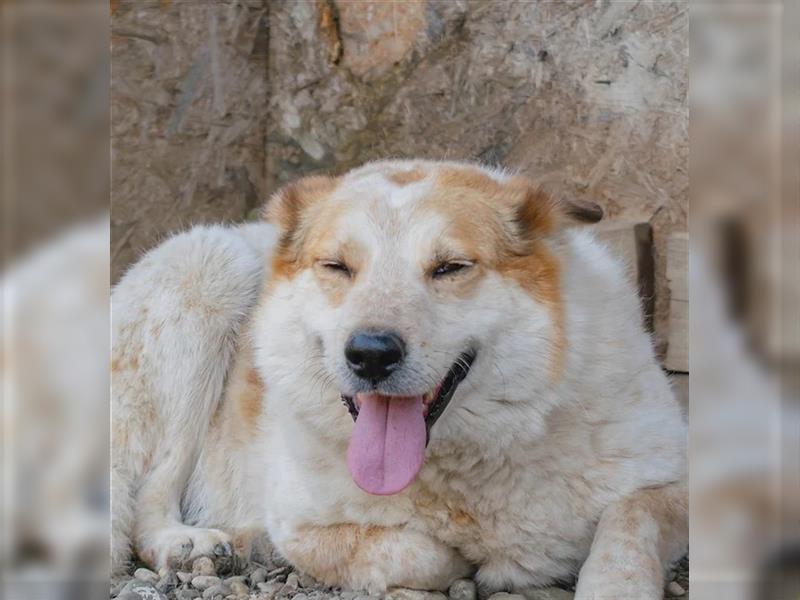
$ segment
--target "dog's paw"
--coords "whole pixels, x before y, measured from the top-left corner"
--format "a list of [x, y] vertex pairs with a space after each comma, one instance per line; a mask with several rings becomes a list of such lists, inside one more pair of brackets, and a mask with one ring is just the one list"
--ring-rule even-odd
[[574, 600], [616, 600], [624, 598], [634, 598], [638, 600], [662, 600], [664, 595], [661, 578], [649, 570], [635, 567], [631, 568], [630, 564], [614, 565], [600, 564], [604, 561], [594, 561], [590, 564], [588, 560], [580, 574]]
[[234, 551], [231, 536], [224, 532], [217, 529], [206, 529], [181, 525], [167, 528], [153, 534], [139, 551], [140, 558], [155, 568], [190, 569], [193, 561], [202, 556], [207, 556], [215, 560], [234, 558]]

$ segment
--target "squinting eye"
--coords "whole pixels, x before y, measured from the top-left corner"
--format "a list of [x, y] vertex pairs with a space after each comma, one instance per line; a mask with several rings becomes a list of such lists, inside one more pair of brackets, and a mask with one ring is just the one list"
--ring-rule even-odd
[[349, 277], [351, 273], [350, 269], [343, 263], [339, 261], [332, 261], [324, 260], [319, 262], [320, 266], [330, 271], [337, 272]]
[[438, 265], [434, 270], [432, 274], [433, 278], [441, 278], [467, 269], [474, 264], [466, 261], [451, 261], [449, 262], [444, 262]]

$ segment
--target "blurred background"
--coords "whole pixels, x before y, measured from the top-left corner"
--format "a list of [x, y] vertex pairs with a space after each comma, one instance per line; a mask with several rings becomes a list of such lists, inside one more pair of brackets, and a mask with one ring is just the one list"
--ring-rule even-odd
[[105, 597], [108, 562], [108, 290], [132, 262], [167, 235], [200, 222], [234, 222], [256, 218], [261, 205], [281, 184], [308, 173], [343, 171], [374, 158], [395, 157], [470, 159], [511, 168], [542, 182], [555, 192], [602, 203], [608, 217], [597, 231], [629, 264], [660, 357], [687, 409], [691, 424], [691, 585], [678, 578], [693, 598], [798, 598], [800, 592], [800, 334], [798, 122], [800, 45], [796, 2], [546, 1], [138, 0], [0, 2], [0, 179], [2, 183], [2, 291], [0, 567], [5, 597]]

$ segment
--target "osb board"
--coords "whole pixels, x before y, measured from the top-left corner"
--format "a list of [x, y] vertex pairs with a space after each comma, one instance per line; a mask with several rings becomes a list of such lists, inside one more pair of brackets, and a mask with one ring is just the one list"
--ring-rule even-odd
[[264, 145], [268, 119], [267, 40], [266, 3], [216, 2], [156, 2], [119, 0], [112, 15], [112, 279], [117, 280], [126, 266], [167, 234], [195, 223], [243, 220], [249, 209], [261, 203], [270, 189], [264, 177]]
[[311, 172], [344, 170], [365, 161], [389, 156], [475, 159], [516, 169], [563, 193], [600, 202], [610, 217], [651, 223], [655, 246], [655, 332], [660, 351], [664, 351], [669, 311], [665, 280], [665, 240], [670, 231], [686, 229], [687, 187], [687, 7], [685, 2], [514, 2], [416, 1], [388, 3], [321, 0], [314, 2], [120, 2], [113, 15], [114, 202], [114, 275], [167, 232], [197, 221], [242, 218], [282, 183]]

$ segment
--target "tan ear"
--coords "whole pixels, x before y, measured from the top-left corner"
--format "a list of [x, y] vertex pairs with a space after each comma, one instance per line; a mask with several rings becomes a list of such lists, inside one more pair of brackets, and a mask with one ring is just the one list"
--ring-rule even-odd
[[587, 201], [561, 198], [550, 193], [530, 180], [520, 178], [512, 183], [512, 188], [516, 188], [514, 215], [513, 219], [519, 239], [526, 245], [537, 239], [550, 235], [571, 224], [584, 223], [594, 223], [602, 219], [603, 211], [599, 205]]
[[331, 177], [318, 175], [306, 177], [286, 185], [274, 194], [267, 202], [263, 210], [264, 219], [278, 228], [282, 232], [280, 246], [287, 248], [295, 241], [301, 228], [303, 214], [311, 205], [329, 195], [336, 188], [336, 180]]
[[564, 214], [573, 221], [583, 223], [595, 223], [600, 221], [603, 217], [603, 209], [597, 204], [592, 202], [571, 198], [573, 199], [564, 199], [560, 201]]

